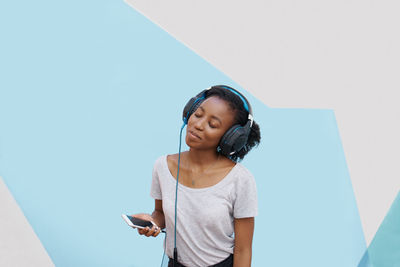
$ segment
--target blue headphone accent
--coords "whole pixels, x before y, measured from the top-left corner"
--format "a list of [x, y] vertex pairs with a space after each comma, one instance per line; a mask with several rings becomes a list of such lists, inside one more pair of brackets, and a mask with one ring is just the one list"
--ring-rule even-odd
[[244, 107], [245, 108], [247, 112], [249, 112], [249, 108], [247, 100], [239, 93], [235, 90], [234, 89], [227, 86], [219, 86], [229, 90], [238, 96], [239, 96], [243, 103]]

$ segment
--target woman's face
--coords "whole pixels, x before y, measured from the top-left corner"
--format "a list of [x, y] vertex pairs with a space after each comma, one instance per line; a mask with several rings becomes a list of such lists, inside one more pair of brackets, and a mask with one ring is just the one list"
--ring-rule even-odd
[[226, 101], [216, 96], [211, 96], [204, 101], [199, 107], [190, 117], [188, 121], [186, 138], [186, 142], [189, 147], [204, 150], [210, 149], [215, 150], [218, 145], [221, 138], [224, 134], [234, 123], [234, 112]]

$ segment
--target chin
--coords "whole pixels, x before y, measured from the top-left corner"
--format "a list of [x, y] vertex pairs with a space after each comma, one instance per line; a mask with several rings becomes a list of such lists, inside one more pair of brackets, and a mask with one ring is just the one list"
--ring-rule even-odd
[[186, 135], [185, 141], [186, 145], [190, 147], [193, 147], [193, 142], [190, 140], [189, 139]]
[[201, 148], [201, 145], [197, 144], [199, 143], [196, 143], [186, 140], [186, 145], [191, 148], [197, 149]]
[[197, 142], [193, 142], [193, 141], [186, 137], [185, 140], [186, 145], [191, 148], [197, 149], [201, 148], [202, 144]]

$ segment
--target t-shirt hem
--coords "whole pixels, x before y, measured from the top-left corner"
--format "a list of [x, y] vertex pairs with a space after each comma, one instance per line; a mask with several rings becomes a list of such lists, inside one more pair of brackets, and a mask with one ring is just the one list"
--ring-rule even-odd
[[233, 216], [235, 219], [248, 218], [255, 217], [259, 214], [243, 214], [245, 215], [241, 215]]
[[162, 200], [162, 197], [160, 196], [155, 196], [151, 194], [150, 196], [154, 199], [157, 200]]

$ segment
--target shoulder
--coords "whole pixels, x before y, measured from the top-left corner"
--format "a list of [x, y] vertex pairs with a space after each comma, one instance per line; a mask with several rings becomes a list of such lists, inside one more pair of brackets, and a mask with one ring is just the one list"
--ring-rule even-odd
[[235, 170], [235, 174], [234, 172], [235, 177], [234, 182], [235, 180], [236, 188], [237, 190], [241, 190], [245, 188], [245, 187], [249, 187], [255, 189], [256, 185], [256, 182], [254, 177], [251, 171], [243, 165], [240, 163], [236, 163]]
[[[157, 158], [154, 163], [154, 169], [164, 169], [164, 166], [167, 165], [169, 170], [175, 170], [177, 169], [178, 161], [179, 154], [177, 153], [175, 154], [165, 154]], [[181, 158], [182, 156], [185, 152], [182, 152], [181, 154]]]
[[233, 193], [234, 207], [234, 218], [244, 218], [255, 217], [257, 214], [257, 190], [255, 181], [254, 177], [250, 171], [246, 167], [239, 163], [238, 164], [236, 170], [235, 185]]
[[[168, 162], [169, 163], [173, 163], [177, 164], [179, 157], [179, 153], [174, 153], [176, 154], [167, 154], [161, 157], [166, 157]], [[183, 155], [187, 153], [187, 151], [183, 151], [182, 153], [181, 151], [181, 159]]]
[[240, 163], [236, 163], [236, 165], [235, 167], [237, 176], [242, 177], [244, 177], [248, 179], [254, 179], [254, 177], [250, 170], [244, 166], [244, 165]]
[[[179, 155], [179, 153], [175, 153], [177, 154], [169, 154], [165, 155], [162, 157], [164, 161], [166, 161], [168, 166], [170, 170], [176, 170], [178, 165]], [[187, 153], [187, 151], [183, 151], [180, 156], [181, 158], [181, 165], [180, 169], [181, 168], [185, 166], [182, 166], [182, 156]]]
[[177, 153], [175, 154], [169, 154], [165, 155], [167, 163], [169, 164], [167, 165], [173, 164], [177, 164], [178, 160], [178, 158], [179, 154]]
[[156, 159], [154, 162], [154, 169], [158, 169], [158, 168], [162, 167], [162, 166], [166, 160], [167, 155], [164, 155], [160, 156], [157, 158]]

